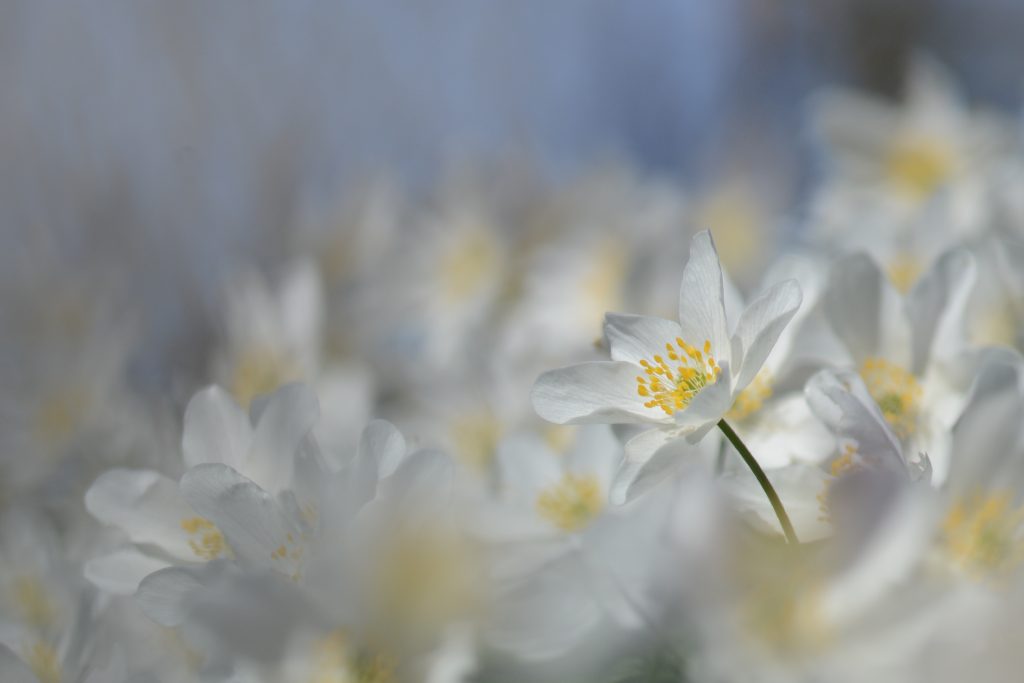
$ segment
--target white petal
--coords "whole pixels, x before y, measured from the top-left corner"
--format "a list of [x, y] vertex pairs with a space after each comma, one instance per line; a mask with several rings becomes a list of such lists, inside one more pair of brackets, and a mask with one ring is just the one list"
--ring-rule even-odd
[[102, 590], [115, 595], [132, 595], [137, 591], [140, 582], [147, 576], [171, 565], [167, 562], [145, 554], [133, 548], [121, 548], [107, 555], [95, 558], [85, 563], [83, 570], [84, 576], [91, 582]]
[[918, 375], [922, 374], [933, 355], [950, 358], [961, 352], [965, 345], [965, 316], [968, 300], [976, 278], [974, 258], [963, 248], [944, 253], [929, 272], [916, 284], [907, 297], [906, 312], [911, 324], [912, 342], [912, 360], [911, 371]]
[[869, 357], [882, 356], [906, 367], [910, 361], [909, 334], [899, 296], [874, 261], [867, 254], [854, 254], [840, 260], [834, 267], [824, 298], [824, 310], [831, 326], [858, 365]]
[[40, 683], [29, 667], [16, 656], [7, 646], [0, 644], [0, 679], [5, 683]]
[[192, 468], [181, 478], [180, 487], [182, 495], [198, 513], [216, 525], [240, 561], [271, 567], [275, 566], [273, 552], [285, 544], [291, 550], [291, 544], [299, 535], [297, 528], [273, 496], [231, 468], [220, 464], [209, 464]]
[[211, 386], [199, 392], [190, 400], [185, 413], [182, 445], [185, 464], [189, 467], [205, 463], [223, 463], [236, 468], [241, 467], [247, 457], [252, 439], [252, 430], [248, 416], [229, 394], [219, 387]]
[[188, 544], [188, 536], [180, 526], [183, 521], [195, 516], [194, 512], [180, 495], [177, 483], [157, 472], [149, 470], [113, 469], [98, 477], [85, 495], [85, 504], [88, 511], [100, 521], [122, 529], [133, 543], [152, 544], [180, 559], [194, 560], [195, 556]]
[[558, 482], [564, 474], [564, 468], [557, 455], [551, 451], [538, 435], [527, 434], [510, 437], [499, 444], [496, 455], [497, 464], [499, 469], [500, 485], [503, 499], [511, 503], [516, 502], [531, 507], [541, 490]]
[[725, 310], [723, 277], [720, 263], [710, 232], [703, 231], [692, 237], [689, 258], [684, 270], [680, 291], [679, 308], [681, 335], [685, 342], [699, 348], [707, 341], [711, 342], [712, 352], [719, 362], [729, 362], [729, 338]]
[[687, 440], [691, 443], [697, 443], [719, 422], [732, 406], [735, 394], [731, 389], [731, 371], [728, 363], [721, 363], [719, 375], [715, 383], [704, 387], [683, 410], [676, 413], [674, 419], [680, 430], [687, 433]]
[[392, 424], [384, 420], [374, 420], [367, 425], [362, 434], [357, 457], [366, 462], [366, 466], [373, 468], [374, 478], [387, 476], [393, 473], [406, 455], [407, 447], [406, 441], [400, 431]]
[[414, 453], [407, 457], [393, 474], [381, 481], [379, 498], [397, 502], [411, 509], [421, 506], [447, 502], [454, 483], [454, 464], [449, 456], [439, 451], [423, 450]]
[[628, 502], [649, 489], [664, 479], [693, 446], [687, 443], [679, 430], [655, 428], [644, 432], [631, 439], [625, 446], [625, 456], [613, 480], [609, 496], [612, 503], [620, 505]]
[[739, 343], [733, 347], [733, 363], [741, 363], [733, 390], [740, 391], [752, 381], [770, 353], [781, 333], [798, 309], [802, 298], [800, 286], [795, 280], [788, 280], [772, 286], [743, 311], [736, 329], [735, 339]]
[[611, 361], [585, 363], [554, 370], [542, 374], [535, 383], [531, 396], [534, 408], [543, 419], [559, 424], [598, 423], [621, 423], [670, 422], [669, 418], [660, 409], [644, 407], [644, 398], [638, 395], [636, 377], [642, 374], [642, 368], [631, 363]]
[[900, 444], [887, 425], [883, 416], [858, 375], [851, 372], [836, 372], [825, 370], [814, 375], [808, 382], [805, 390], [808, 403], [814, 413], [838, 436], [856, 442], [858, 457], [871, 467], [894, 475], [903, 481], [909, 477]]
[[147, 576], [140, 584], [135, 599], [144, 613], [159, 624], [169, 627], [178, 627], [184, 622], [188, 614], [189, 604], [189, 597], [202, 588], [203, 570], [170, 567]]
[[675, 340], [683, 334], [678, 323], [660, 318], [625, 314], [609, 313], [605, 317], [604, 331], [609, 344], [611, 358], [615, 361], [625, 361], [639, 365], [641, 360], [651, 361], [655, 354], [664, 355], [666, 343], [675, 347]]
[[289, 486], [292, 480], [296, 455], [302, 441], [310, 434], [319, 416], [319, 403], [314, 393], [306, 386], [299, 382], [282, 386], [272, 394], [261, 413], [256, 427], [250, 454], [240, 471], [244, 471], [249, 478], [265, 490], [275, 493]]

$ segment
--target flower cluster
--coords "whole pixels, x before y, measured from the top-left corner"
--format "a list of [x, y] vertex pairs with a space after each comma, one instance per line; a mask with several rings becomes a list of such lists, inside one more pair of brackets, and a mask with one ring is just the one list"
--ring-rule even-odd
[[796, 229], [766, 208], [754, 223], [702, 208], [723, 200], [609, 170], [547, 190], [511, 174], [496, 184], [462, 178], [417, 201], [385, 183], [371, 184], [343, 201], [303, 206], [281, 239], [288, 257], [272, 269], [243, 268], [226, 278], [212, 329], [190, 336], [193, 363], [173, 364], [167, 390], [144, 392], [138, 379], [145, 353], [135, 318], [103, 277], [42, 278], [39, 269], [17, 274], [4, 324], [4, 424], [0, 457], [0, 682], [355, 683], [509, 681], [1014, 681], [1024, 662], [1024, 263], [1024, 204], [1017, 197], [1024, 161], [1013, 125], [966, 105], [942, 69], [923, 58], [912, 69], [906, 101], [888, 104], [851, 92], [824, 92], [810, 106], [825, 168]]

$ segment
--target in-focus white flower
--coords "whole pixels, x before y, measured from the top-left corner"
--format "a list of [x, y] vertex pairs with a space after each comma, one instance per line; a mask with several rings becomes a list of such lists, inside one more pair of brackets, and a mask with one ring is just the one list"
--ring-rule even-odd
[[725, 293], [721, 268], [710, 233], [702, 232], [693, 238], [680, 290], [679, 322], [635, 315], [607, 314], [604, 333], [610, 350], [612, 361], [586, 363], [547, 372], [536, 381], [531, 399], [540, 417], [559, 424], [584, 423], [629, 423], [655, 426], [628, 441], [627, 459], [634, 464], [646, 461], [660, 446], [682, 437], [695, 444], [729, 412], [744, 389], [753, 382], [783, 329], [801, 304], [800, 286], [794, 281], [781, 282], [767, 289], [743, 311], [731, 331], [725, 313]]

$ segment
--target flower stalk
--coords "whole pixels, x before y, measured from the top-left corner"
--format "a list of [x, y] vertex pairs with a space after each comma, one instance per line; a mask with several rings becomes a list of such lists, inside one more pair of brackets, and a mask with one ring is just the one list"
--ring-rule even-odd
[[787, 541], [790, 545], [797, 545], [799, 542], [789, 517], [779, 497], [767, 476], [748, 448], [732, 428], [725, 420], [721, 419], [718, 423], [718, 427], [735, 448], [753, 474], [764, 491], [779, 521]]

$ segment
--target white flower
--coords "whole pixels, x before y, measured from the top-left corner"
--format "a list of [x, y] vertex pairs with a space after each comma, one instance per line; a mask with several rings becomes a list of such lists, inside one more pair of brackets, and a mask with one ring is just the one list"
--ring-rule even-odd
[[722, 271], [710, 233], [702, 232], [693, 238], [680, 290], [679, 323], [657, 318], [608, 313], [604, 330], [612, 361], [586, 363], [548, 372], [538, 378], [531, 397], [539, 416], [556, 423], [629, 423], [653, 425], [657, 428], [634, 437], [627, 445], [627, 458], [634, 464], [645, 462], [661, 446], [681, 436], [695, 444], [726, 415], [741, 393], [755, 378], [782, 331], [801, 303], [800, 285], [791, 280], [772, 285], [742, 312], [734, 330], [729, 331], [725, 310], [725, 295]]
[[154, 470], [114, 469], [98, 477], [86, 494], [86, 507], [94, 517], [125, 532], [129, 545], [87, 563], [85, 570], [87, 577], [102, 588], [113, 593], [131, 594], [144, 576], [170, 565], [191, 566], [230, 556], [290, 574], [296, 571], [300, 558], [275, 552], [283, 545], [293, 546], [309, 523], [304, 519], [302, 467], [316, 456], [314, 451], [299, 459], [299, 452], [312, 444], [309, 438], [318, 416], [317, 398], [301, 385], [288, 385], [254, 405], [254, 421], [221, 389], [212, 386], [196, 394], [186, 410], [182, 450], [185, 473], [177, 480]]
[[959, 249], [944, 254], [904, 298], [898, 294], [872, 259], [863, 254], [853, 254], [836, 262], [824, 301], [826, 316], [849, 356], [845, 364], [857, 371], [907, 453], [927, 452], [935, 468], [935, 476], [941, 482], [948, 468], [950, 429], [961, 409], [978, 359], [968, 351], [964, 318], [976, 270], [971, 254]]

